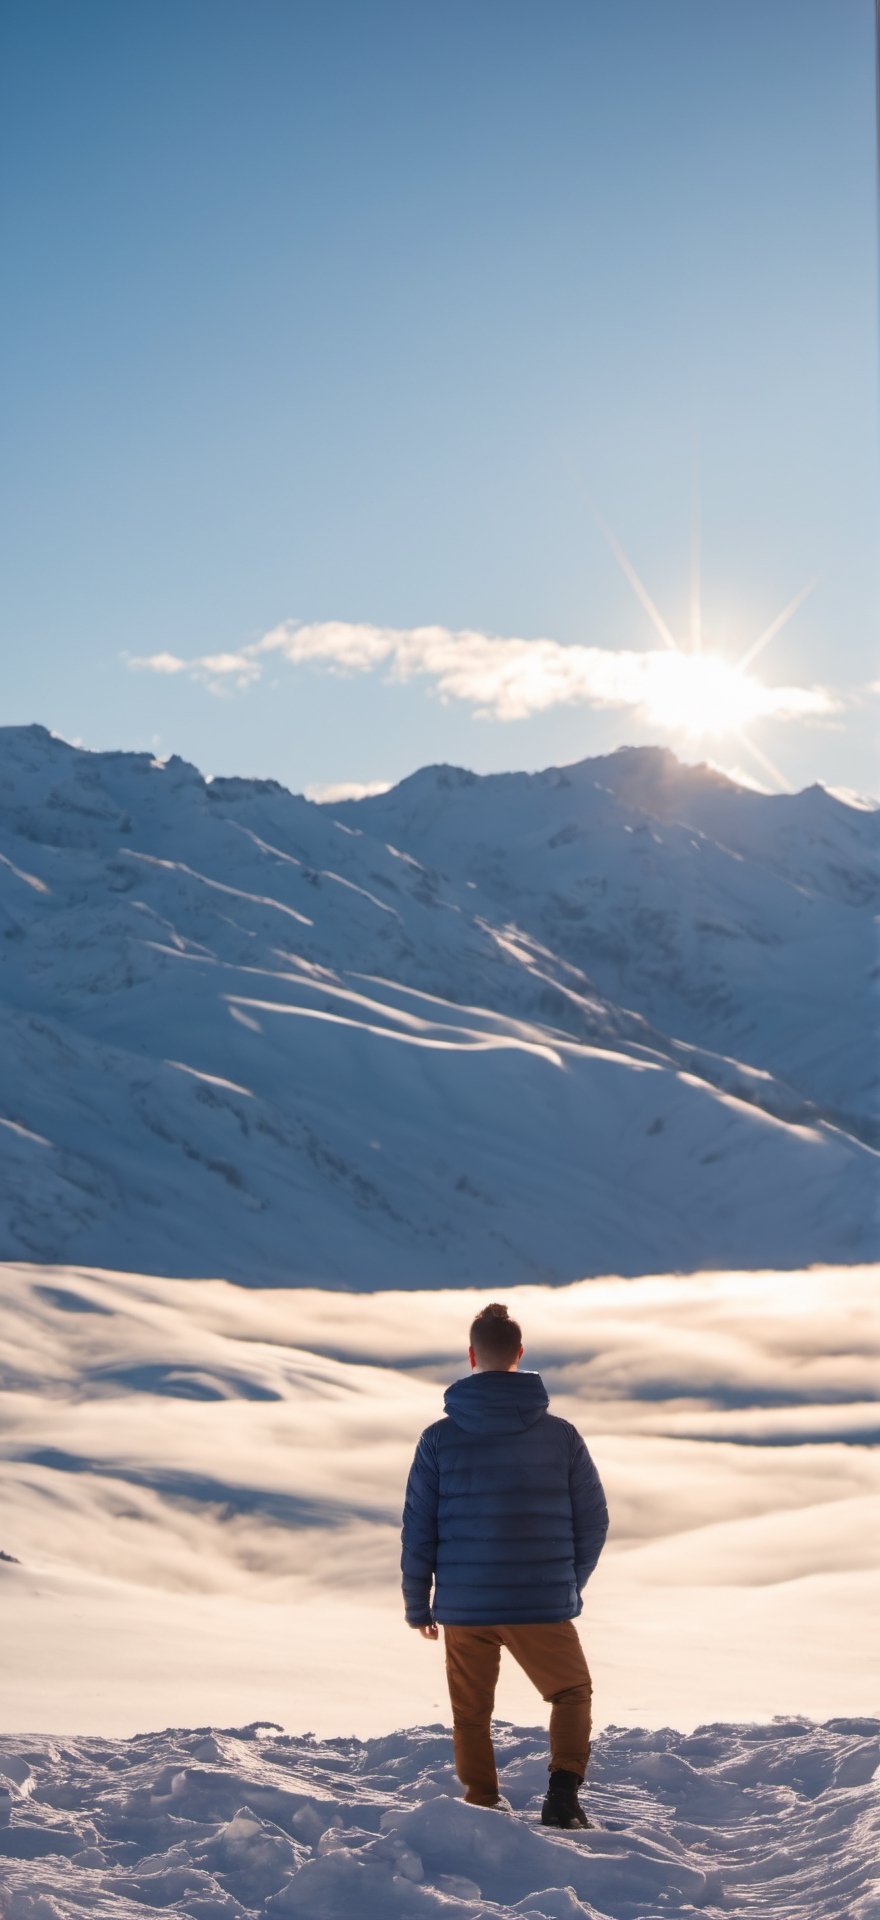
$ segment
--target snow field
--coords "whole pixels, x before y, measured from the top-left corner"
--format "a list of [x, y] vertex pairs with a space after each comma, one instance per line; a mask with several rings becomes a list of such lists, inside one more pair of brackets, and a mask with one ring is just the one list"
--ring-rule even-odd
[[880, 1892], [873, 1874], [880, 1837], [874, 1777], [880, 1722], [838, 1719], [821, 1726], [797, 1719], [764, 1726], [706, 1726], [691, 1735], [608, 1728], [595, 1745], [587, 1795], [595, 1819], [609, 1823], [576, 1839], [544, 1831], [536, 1821], [546, 1779], [546, 1746], [540, 1730], [498, 1726], [497, 1742], [515, 1818], [465, 1806], [451, 1771], [448, 1733], [436, 1727], [406, 1729], [371, 1741], [317, 1739], [262, 1725], [230, 1730], [167, 1731], [126, 1741], [0, 1739], [0, 1780], [7, 1779], [8, 1824], [0, 1826], [0, 1908], [6, 1920], [78, 1920], [79, 1915], [128, 1920], [169, 1911], [200, 1920], [254, 1920], [287, 1915], [307, 1920], [653, 1920], [703, 1915], [712, 1920], [877, 1920]]
[[[380, 1735], [393, 1716], [418, 1725], [447, 1717], [442, 1651], [404, 1628], [399, 1589], [399, 1526], [405, 1478], [419, 1431], [441, 1412], [443, 1387], [465, 1369], [466, 1326], [486, 1295], [467, 1291], [347, 1296], [41, 1267], [6, 1267], [0, 1274], [0, 1550], [5, 1662], [0, 1727], [120, 1735], [171, 1724], [246, 1724], [258, 1715], [325, 1734]], [[869, 1710], [879, 1528], [876, 1435], [876, 1274], [850, 1268], [789, 1274], [710, 1274], [505, 1290], [556, 1408], [583, 1430], [607, 1486], [613, 1521], [609, 1544], [587, 1591], [581, 1629], [594, 1680], [597, 1724], [694, 1726], [709, 1713], [725, 1719], [805, 1712], [815, 1719]], [[504, 1663], [498, 1701], [502, 1716], [531, 1725], [537, 1697], [512, 1663]]]

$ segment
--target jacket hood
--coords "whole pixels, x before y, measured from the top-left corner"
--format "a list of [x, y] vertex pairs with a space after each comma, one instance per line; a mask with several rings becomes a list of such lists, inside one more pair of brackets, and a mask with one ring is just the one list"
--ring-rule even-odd
[[501, 1436], [520, 1432], [534, 1424], [547, 1410], [549, 1398], [540, 1375], [535, 1372], [493, 1372], [474, 1372], [454, 1382], [444, 1393], [445, 1412], [460, 1428], [469, 1433]]

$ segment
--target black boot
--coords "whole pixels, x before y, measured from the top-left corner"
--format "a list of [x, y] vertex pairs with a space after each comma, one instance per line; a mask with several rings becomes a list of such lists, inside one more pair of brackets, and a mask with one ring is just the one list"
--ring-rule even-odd
[[566, 1829], [580, 1829], [589, 1828], [593, 1825], [580, 1805], [577, 1791], [582, 1782], [582, 1777], [574, 1772], [560, 1769], [551, 1772], [548, 1789], [543, 1805], [541, 1816], [542, 1824], [552, 1827]]

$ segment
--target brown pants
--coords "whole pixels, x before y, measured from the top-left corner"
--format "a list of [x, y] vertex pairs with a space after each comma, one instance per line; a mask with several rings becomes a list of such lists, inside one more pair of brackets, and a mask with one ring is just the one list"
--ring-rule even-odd
[[449, 1625], [444, 1627], [446, 1672], [452, 1709], [456, 1773], [466, 1789], [465, 1799], [472, 1804], [491, 1805], [498, 1796], [498, 1781], [491, 1735], [491, 1721], [502, 1646], [507, 1648], [546, 1701], [550, 1702], [550, 1770], [565, 1769], [584, 1778], [590, 1750], [592, 1681], [573, 1620], [551, 1623], [503, 1624], [487, 1626]]

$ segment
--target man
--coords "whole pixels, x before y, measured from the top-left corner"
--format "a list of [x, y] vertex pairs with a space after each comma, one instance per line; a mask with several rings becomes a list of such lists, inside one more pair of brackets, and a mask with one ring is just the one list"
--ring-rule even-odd
[[491, 1720], [502, 1646], [507, 1648], [550, 1705], [550, 1785], [541, 1811], [544, 1825], [568, 1828], [590, 1826], [578, 1798], [590, 1751], [591, 1679], [573, 1620], [582, 1611], [582, 1591], [599, 1558], [609, 1524], [602, 1484], [581, 1436], [572, 1425], [548, 1412], [548, 1395], [538, 1373], [517, 1371], [523, 1352], [521, 1329], [497, 1302], [481, 1310], [470, 1328], [470, 1375], [456, 1381], [444, 1394], [445, 1417], [428, 1427], [419, 1440], [407, 1484], [402, 1531], [402, 1583], [407, 1623], [428, 1639], [438, 1638], [438, 1622], [444, 1626], [446, 1670], [452, 1708], [455, 1764], [469, 1804], [502, 1807], [491, 1735]]

